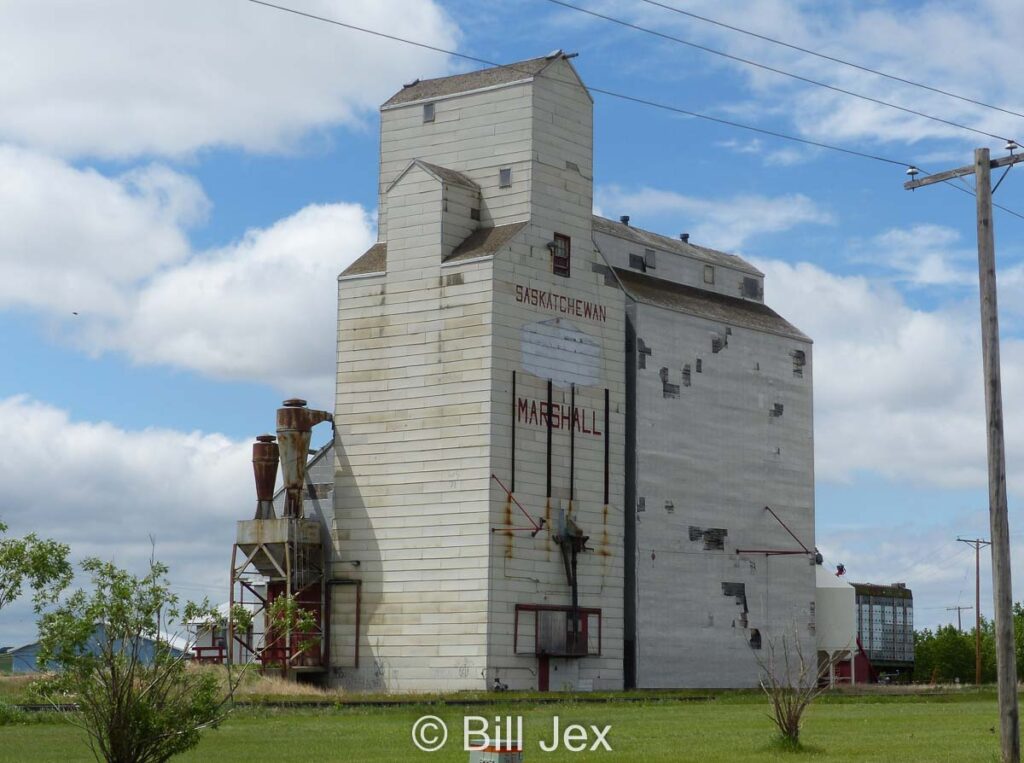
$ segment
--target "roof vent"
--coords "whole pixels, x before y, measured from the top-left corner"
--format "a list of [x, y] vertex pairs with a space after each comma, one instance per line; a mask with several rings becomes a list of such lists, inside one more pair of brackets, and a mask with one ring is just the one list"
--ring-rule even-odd
[[621, 224], [628, 226], [630, 221], [630, 216], [628, 215], [623, 215], [619, 217]]
[[412, 87], [420, 83], [421, 80], [418, 78], [408, 83], [403, 84], [403, 89]]
[[681, 233], [679, 236], [680, 240], [685, 243], [689, 243], [689, 233]]

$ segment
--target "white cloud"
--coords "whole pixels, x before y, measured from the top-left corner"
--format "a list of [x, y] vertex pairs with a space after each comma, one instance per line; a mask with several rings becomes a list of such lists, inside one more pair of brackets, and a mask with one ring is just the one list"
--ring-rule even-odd
[[765, 166], [779, 166], [786, 167], [804, 163], [810, 160], [817, 152], [803, 148], [788, 147], [780, 148], [767, 148], [761, 139], [756, 138], [745, 141], [741, 141], [733, 139], [717, 142], [716, 145], [736, 153], [754, 156]]
[[130, 314], [124, 320], [88, 322], [80, 338], [92, 350], [123, 350], [138, 362], [163, 364], [192, 369], [216, 378], [265, 381], [287, 392], [328, 405], [333, 398], [335, 356], [337, 274], [373, 242], [373, 220], [359, 205], [339, 204], [311, 205], [265, 229], [249, 231], [242, 240], [221, 249], [199, 253], [179, 266], [160, 271], [133, 297]]
[[614, 184], [597, 187], [595, 194], [595, 204], [599, 209], [616, 214], [629, 212], [638, 224], [644, 225], [642, 218], [660, 217], [670, 214], [679, 218], [677, 225], [682, 230], [688, 230], [694, 243], [727, 250], [737, 250], [756, 235], [785, 231], [803, 223], [827, 224], [832, 222], [833, 216], [802, 194], [791, 194], [775, 197], [755, 195], [741, 195], [712, 201], [675, 192], [645, 187], [630, 192]]
[[[0, 461], [0, 484], [5, 485], [0, 514], [14, 536], [33, 531], [69, 544], [75, 560], [94, 554], [134, 570], [143, 569], [151, 553], [150, 535], [156, 543], [155, 556], [171, 566], [171, 580], [193, 599], [207, 594], [216, 600], [227, 599], [227, 569], [234, 522], [255, 512], [249, 445], [217, 434], [159, 429], [125, 430], [107, 423], [74, 421], [66, 411], [22, 396], [0, 399], [0, 428], [15, 446]], [[19, 608], [5, 609], [0, 639], [4, 644], [27, 640], [35, 631], [30, 609], [23, 601]]]
[[[969, 300], [929, 310], [911, 308], [897, 291], [880, 281], [860, 277], [835, 275], [813, 265], [754, 260], [766, 274], [766, 302], [814, 338], [816, 473], [821, 481], [845, 481], [866, 470], [906, 483], [944, 487], [983, 488], [986, 484], [984, 408], [977, 304]], [[1009, 490], [1017, 494], [1024, 490], [1024, 411], [1015, 401], [1024, 400], [1024, 343], [1004, 336], [1002, 346], [1003, 388]]]
[[[213, 3], [205, 0], [97, 0], [87, 3], [0, 3], [0, 129], [0, 139], [67, 156], [131, 157], [146, 154], [181, 155], [207, 146], [235, 146], [254, 151], [287, 151], [312, 131], [341, 124], [354, 125], [412, 76], [439, 76], [449, 72], [447, 56], [242, 1]], [[459, 32], [436, 2], [401, 0], [383, 3], [372, 0], [297, 0], [290, 7], [448, 49], [456, 48]]]
[[122, 351], [138, 363], [174, 365], [216, 378], [261, 381], [326, 405], [333, 399], [336, 275], [373, 242], [375, 221], [361, 206], [342, 203], [311, 205], [265, 228], [250, 230], [239, 240], [216, 250], [194, 251], [188, 242], [187, 227], [206, 213], [209, 203], [200, 186], [191, 178], [157, 165], [139, 168], [114, 179], [21, 149], [0, 146], [0, 260], [5, 276], [0, 282], [0, 308], [27, 308], [59, 319], [57, 324], [79, 346], [91, 352]]
[[[934, 0], [913, 4], [824, 4], [794, 3], [781, 0], [750, 0], [726, 4], [705, 0], [687, 4], [688, 11], [802, 47], [1013, 110], [1018, 101], [1015, 75], [1019, 58], [1019, 45], [1012, 20], [1020, 10], [1012, 0], [990, 0], [980, 3], [950, 3]], [[864, 139], [913, 145], [930, 138], [954, 139], [960, 144], [992, 141], [983, 136], [737, 62], [702, 54], [699, 59], [711, 73], [731, 69], [746, 81], [750, 96], [745, 102], [720, 105], [721, 110], [763, 119], [766, 112], [787, 116], [801, 135], [823, 142], [845, 144]], [[605, 3], [606, 10], [653, 28], [782, 70], [999, 135], [1015, 136], [1019, 129], [1019, 118], [848, 67], [661, 9], [618, 2]], [[978, 56], [962, 31], [970, 28], [985, 39], [985, 56]], [[676, 52], [680, 47], [667, 43]]]
[[[915, 518], [913, 522], [890, 523], [881, 534], [877, 527], [822, 529], [819, 523], [819, 546], [831, 571], [837, 563], [844, 563], [850, 581], [880, 583], [905, 582], [913, 591], [915, 629], [934, 628], [941, 624], [956, 623], [956, 613], [947, 611], [949, 606], [974, 604], [974, 555], [971, 548], [956, 541], [958, 535], [987, 537], [988, 518], [985, 511], [965, 510], [953, 517], [933, 523], [926, 518]], [[989, 619], [992, 615], [990, 556], [984, 549], [981, 558], [982, 614]], [[1014, 542], [1011, 556], [1018, 560], [1024, 559], [1024, 547]], [[964, 625], [973, 627], [973, 611], [964, 614]], [[1013, 572], [1015, 576], [1020, 575], [1022, 564], [1017, 563]]]
[[874, 237], [863, 247], [864, 251], [859, 259], [894, 272], [897, 280], [916, 287], [948, 286], [953, 287], [977, 287], [977, 268], [971, 266], [974, 256], [973, 249], [962, 247], [959, 231], [944, 226], [929, 224], [919, 224], [904, 228], [887, 230]]
[[183, 261], [190, 251], [184, 228], [202, 218], [209, 206], [205, 194], [194, 180], [157, 165], [137, 169], [118, 178], [109, 178], [89, 169], [79, 170], [57, 160], [13, 147], [0, 145], [0, 259], [5, 275], [0, 281], [0, 306], [50, 310], [70, 317], [71, 311], [104, 315], [123, 315], [127, 309], [127, 290], [157, 269]]

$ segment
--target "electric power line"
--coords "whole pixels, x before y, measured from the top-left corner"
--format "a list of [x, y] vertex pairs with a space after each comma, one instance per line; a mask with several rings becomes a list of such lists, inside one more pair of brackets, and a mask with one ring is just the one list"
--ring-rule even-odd
[[[902, 167], [912, 166], [911, 162], [901, 161], [826, 143], [798, 137], [779, 132], [713, 116], [650, 100], [627, 94], [587, 85], [589, 91], [643, 105], [692, 117], [706, 120], [791, 141], [883, 162]], [[330, 18], [261, 0], [248, 0], [248, 2], [322, 22], [444, 54], [454, 57], [490, 66], [517, 70], [515, 65], [503, 64], [479, 57], [404, 38]], [[539, 76], [534, 71], [522, 69], [523, 73], [532, 76]]]
[[[844, 147], [804, 138], [723, 118], [716, 117], [628, 94], [587, 85], [587, 89], [591, 92], [657, 109], [679, 114], [802, 144], [903, 167], [915, 166], [925, 175], [931, 174], [918, 165]], [[317, 21], [443, 54], [492, 67], [500, 67], [519, 71], [514, 64], [503, 64], [480, 57], [405, 38], [292, 8], [261, 0], [248, 0], [248, 2]], [[1023, 215], [1001, 205], [992, 205], [1024, 220]], [[532, 76], [545, 76], [531, 70], [521, 69], [523, 73]], [[972, 191], [949, 184], [954, 188], [972, 195]]]
[[738, 56], [678, 37], [639, 25], [560, 0], [546, 0], [550, 3], [667, 40], [750, 66], [791, 78], [809, 84], [890, 108], [980, 135], [1008, 142], [1008, 138], [911, 108], [898, 105], [891, 102], [846, 89], [762, 63]]
[[1023, 113], [958, 94], [954, 92], [932, 86], [897, 75], [889, 73], [790, 43], [707, 17], [653, 0], [639, 0], [642, 2], [698, 20], [816, 57], [853, 68], [864, 72], [973, 104], [1018, 117], [1024, 117]]

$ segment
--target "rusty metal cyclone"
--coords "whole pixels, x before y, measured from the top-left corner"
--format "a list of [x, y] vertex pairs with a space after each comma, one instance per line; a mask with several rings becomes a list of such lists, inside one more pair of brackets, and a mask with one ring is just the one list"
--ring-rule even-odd
[[264, 434], [257, 437], [252, 449], [252, 460], [256, 486], [257, 502], [256, 519], [274, 519], [273, 496], [279, 461], [279, 448], [275, 441], [275, 435]]
[[303, 487], [312, 428], [317, 424], [334, 420], [329, 412], [306, 408], [306, 400], [296, 398], [283, 401], [283, 407], [277, 410], [277, 433], [284, 487], [286, 494], [284, 512], [284, 517], [303, 517]]

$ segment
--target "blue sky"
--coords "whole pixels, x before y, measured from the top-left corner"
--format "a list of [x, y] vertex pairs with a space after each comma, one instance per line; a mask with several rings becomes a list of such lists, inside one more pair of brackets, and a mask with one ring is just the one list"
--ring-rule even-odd
[[[272, 412], [282, 397], [299, 395], [330, 409], [334, 355], [335, 276], [376, 237], [377, 106], [406, 81], [478, 68], [466, 61], [297, 17], [241, 0], [39, 4], [16, 0], [0, 8], [0, 347], [0, 419], [8, 437], [0, 515], [17, 533], [33, 530], [70, 543], [77, 558], [95, 553], [138, 568], [149, 557], [151, 536], [182, 594], [224, 599], [233, 521], [252, 513], [249, 439], [273, 426]], [[972, 197], [943, 187], [905, 193], [903, 169], [596, 95], [595, 100], [595, 206], [609, 218], [628, 213], [636, 225], [741, 254], [767, 272], [766, 301], [814, 338], [818, 544], [831, 563], [844, 562], [855, 580], [905, 580], [916, 592], [919, 626], [950, 621], [944, 607], [970, 602], [969, 551], [955, 535], [988, 536]], [[1002, 142], [754, 69], [540, 0], [485, 3], [458, 0], [290, 0], [291, 7], [481, 58], [508, 63], [560, 49], [580, 53], [574, 62], [586, 84], [936, 170], [970, 163], [975, 145], [1002, 153]], [[1021, 112], [1016, 79], [1015, 2], [730, 2], [670, 0], [690, 11]], [[822, 61], [635, 0], [578, 0], [580, 5], [643, 26], [999, 135], [1021, 137], [1024, 120]], [[1024, 535], [1016, 510], [1024, 465], [1023, 220], [1000, 212], [996, 217], [1011, 515], [1015, 542]], [[0, 644], [26, 642], [35, 630], [30, 609], [22, 603], [0, 613]], [[1024, 214], [1021, 180], [1011, 172], [995, 200]], [[983, 564], [983, 612], [990, 613], [988, 567]], [[974, 47], [961, 33], [970, 24], [987, 43]]]

